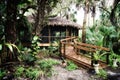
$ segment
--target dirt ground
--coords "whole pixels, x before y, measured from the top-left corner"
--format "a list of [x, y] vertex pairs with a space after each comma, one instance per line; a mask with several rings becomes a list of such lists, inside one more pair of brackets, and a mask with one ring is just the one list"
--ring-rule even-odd
[[47, 78], [43, 78], [42, 80], [91, 80], [91, 76], [87, 73], [87, 70], [80, 68], [82, 69], [72, 70], [74, 71], [69, 71], [64, 68], [63, 68], [60, 66], [54, 66], [53, 70], [54, 69], [53, 75], [52, 76]]

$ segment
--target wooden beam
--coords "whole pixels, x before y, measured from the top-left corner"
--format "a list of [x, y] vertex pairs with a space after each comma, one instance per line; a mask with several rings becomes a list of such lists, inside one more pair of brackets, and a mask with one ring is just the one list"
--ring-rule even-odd
[[80, 43], [76, 43], [80, 46], [84, 46], [89, 47], [95, 49], [99, 49], [107, 51], [111, 51], [109, 50], [111, 49], [103, 47], [90, 44], [83, 43], [79, 42]]
[[40, 43], [39, 46], [51, 46], [49, 45], [55, 46], [59, 46], [55, 44], [44, 43]]

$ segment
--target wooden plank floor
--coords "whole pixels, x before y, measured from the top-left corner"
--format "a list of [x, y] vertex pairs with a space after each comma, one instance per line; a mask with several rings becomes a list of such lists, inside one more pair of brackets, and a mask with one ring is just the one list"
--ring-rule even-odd
[[[85, 68], [93, 68], [91, 65], [91, 58], [86, 56], [82, 54], [77, 55], [74, 50], [72, 46], [68, 46], [67, 45], [66, 49], [65, 53], [66, 51], [65, 57], [72, 60], [76, 63], [77, 63], [77, 65], [82, 67]], [[103, 62], [99, 61], [100, 65], [100, 68], [106, 68], [107, 66], [108, 65]], [[63, 54], [63, 49], [62, 52]]]

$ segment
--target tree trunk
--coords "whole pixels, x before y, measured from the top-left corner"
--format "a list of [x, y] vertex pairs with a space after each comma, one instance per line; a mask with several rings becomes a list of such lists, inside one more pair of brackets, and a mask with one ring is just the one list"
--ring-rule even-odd
[[95, 21], [96, 7], [95, 2], [94, 0], [93, 0], [92, 4], [93, 3], [92, 9], [92, 13], [93, 21], [93, 26]]
[[[119, 27], [119, 25], [117, 23], [117, 19], [115, 15], [115, 13], [118, 3], [119, 5], [120, 0], [114, 0], [113, 6], [111, 7], [113, 7], [110, 14], [110, 20], [113, 26]], [[117, 28], [116, 29], [117, 31]]]
[[[7, 19], [5, 29], [5, 38], [7, 43], [10, 43], [15, 44], [17, 39], [16, 32], [16, 20], [17, 8], [17, 4], [16, 0], [7, 0]], [[13, 55], [15, 59], [17, 57], [14, 53], [14, 56], [8, 49], [7, 51], [8, 55], [8, 59], [13, 60]], [[14, 49], [14, 51], [15, 51], [15, 50]]]
[[43, 27], [44, 22], [45, 18], [45, 10], [46, 6], [45, 8], [46, 2], [46, 0], [45, 1], [41, 0], [37, 0], [38, 7], [36, 19], [35, 24], [35, 30], [34, 28], [35, 35], [39, 35]]
[[87, 18], [87, 14], [89, 11], [89, 2], [90, 1], [86, 0], [85, 4], [85, 8], [84, 13], [85, 11], [84, 16], [83, 24], [82, 31], [82, 42], [85, 43], [86, 43], [86, 24]]

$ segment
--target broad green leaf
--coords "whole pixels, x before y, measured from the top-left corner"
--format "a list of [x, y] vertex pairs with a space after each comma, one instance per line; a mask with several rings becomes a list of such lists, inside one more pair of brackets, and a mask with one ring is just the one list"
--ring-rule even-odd
[[15, 48], [16, 48], [19, 53], [20, 53], [20, 51], [16, 45], [12, 44], [11, 45]]
[[34, 40], [36, 41], [39, 37], [38, 36], [34, 36], [33, 39]]
[[11, 52], [13, 52], [13, 48], [11, 44], [7, 43], [5, 45], [9, 48]]
[[0, 50], [2, 50], [2, 44], [0, 44]]

